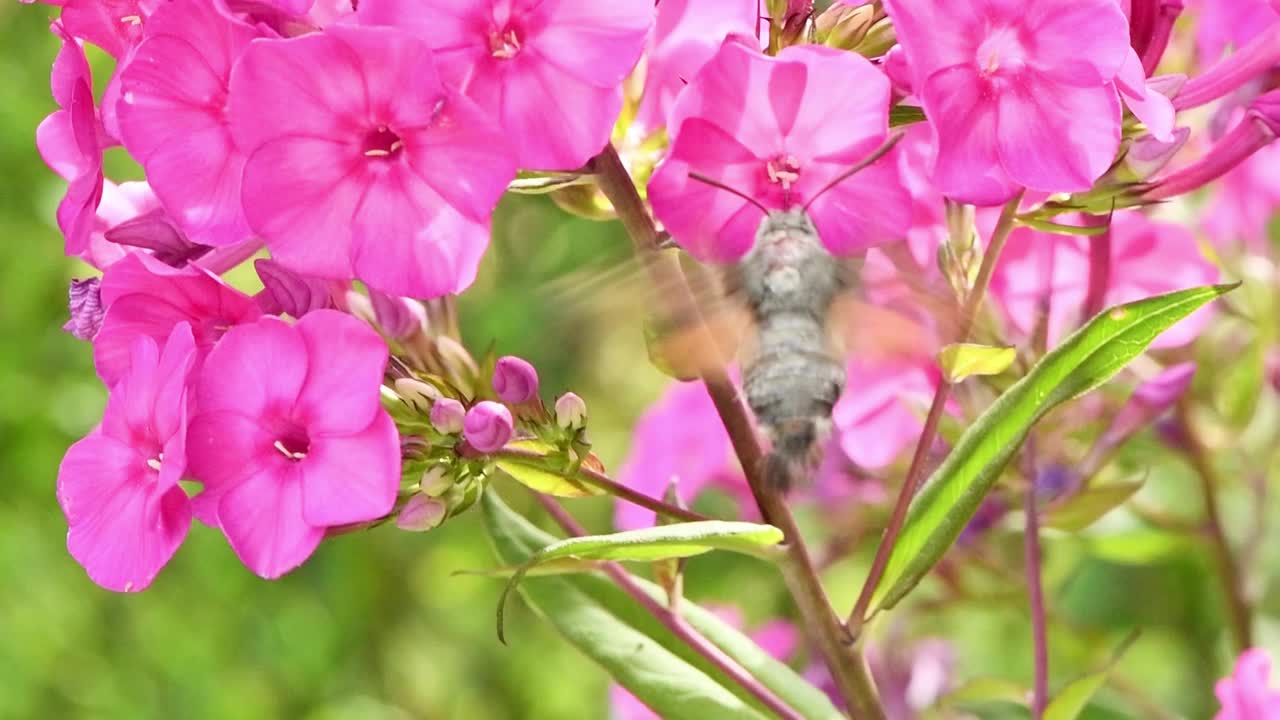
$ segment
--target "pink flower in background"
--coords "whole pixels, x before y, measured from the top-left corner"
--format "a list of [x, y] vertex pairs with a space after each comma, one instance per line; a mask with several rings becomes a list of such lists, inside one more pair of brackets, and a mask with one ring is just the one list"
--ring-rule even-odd
[[57, 223], [65, 238], [67, 255], [79, 255], [87, 251], [104, 185], [102, 166], [103, 145], [101, 124], [95, 107], [90, 70], [82, 46], [56, 21], [50, 29], [61, 38], [63, 44], [54, 62], [51, 78], [52, 95], [60, 108], [41, 121], [36, 131], [36, 144], [46, 164], [68, 182], [68, 188], [57, 209]]
[[727, 40], [679, 98], [668, 121], [673, 137], [672, 150], [650, 181], [649, 196], [656, 215], [685, 249], [703, 261], [734, 261], [751, 247], [762, 216], [759, 209], [738, 196], [689, 178], [691, 171], [706, 175], [753, 198], [770, 209], [796, 208], [811, 202], [808, 211], [829, 251], [843, 255], [904, 237], [908, 225], [911, 200], [897, 179], [892, 159], [879, 161], [818, 196], [819, 191], [878, 147], [887, 136], [889, 81], [861, 56], [818, 46], [790, 46], [773, 59], [732, 40]]
[[1224, 246], [1243, 241], [1247, 247], [1256, 252], [1264, 251], [1268, 242], [1268, 224], [1280, 208], [1280, 143], [1273, 143], [1258, 151], [1235, 168], [1223, 175], [1212, 191], [1212, 199], [1201, 217], [1204, 229], [1216, 242]]
[[111, 392], [100, 427], [70, 447], [59, 469], [56, 494], [69, 525], [67, 543], [70, 554], [83, 566], [94, 582], [110, 590], [127, 592], [145, 589], [183, 541], [191, 524], [191, 503], [178, 482], [186, 471], [187, 385], [197, 355], [189, 326], [184, 323], [174, 327], [161, 349], [151, 337], [137, 337], [130, 349], [130, 366]]
[[[1043, 233], [1025, 228], [1013, 230], [992, 279], [991, 290], [1015, 329], [1025, 334], [1033, 331], [1047, 307], [1047, 335], [1051, 347], [1081, 322], [1082, 307], [1089, 284], [1089, 237]], [[1112, 221], [1110, 282], [1105, 297], [1106, 307], [1217, 281], [1218, 269], [1202, 255], [1192, 233], [1182, 226], [1152, 220], [1137, 211], [1117, 212]], [[1151, 344], [1155, 348], [1177, 347], [1193, 341], [1210, 317], [1211, 308], [1204, 308], [1166, 331]]]
[[933, 177], [944, 195], [963, 201], [992, 206], [1010, 198], [1020, 186], [1047, 192], [1087, 190], [1112, 162], [1120, 141], [1120, 104], [1113, 81], [1132, 52], [1125, 16], [1114, 0], [1032, 0], [1026, 3], [894, 0], [884, 3], [913, 69], [912, 85], [940, 139]]
[[516, 170], [503, 134], [473, 103], [441, 84], [430, 49], [421, 41], [396, 29], [334, 26], [325, 31], [287, 40], [257, 41], [250, 46], [232, 73], [230, 115], [235, 142], [248, 156], [241, 194], [249, 224], [266, 240], [276, 260], [300, 273], [341, 280], [355, 276], [388, 295], [431, 297], [461, 291], [471, 284], [489, 239], [489, 216]]
[[1280, 21], [1280, 7], [1268, 0], [1187, 0], [1197, 14], [1196, 39], [1201, 63], [1207, 66], [1220, 59], [1229, 49], [1238, 49], [1276, 22]]
[[665, 125], [668, 115], [678, 95], [719, 48], [725, 37], [734, 34], [754, 36], [760, 24], [760, 5], [758, 0], [664, 0], [658, 4], [655, 24], [646, 55], [644, 92], [635, 122], [648, 131]]
[[391, 25], [414, 31], [436, 50], [442, 78], [476, 102], [510, 136], [519, 167], [530, 169], [577, 169], [606, 145], [621, 108], [621, 84], [637, 62], [654, 16], [652, 0], [364, 0], [357, 6], [361, 23]]
[[1269, 684], [1272, 665], [1270, 656], [1262, 649], [1254, 648], [1244, 652], [1237, 659], [1233, 674], [1218, 681], [1214, 691], [1222, 707], [1215, 716], [1215, 720], [1273, 720], [1280, 717], [1280, 694]]
[[855, 356], [850, 358], [847, 367], [847, 389], [833, 408], [832, 417], [840, 447], [847, 458], [862, 468], [877, 469], [888, 466], [905, 450], [914, 445], [924, 424], [923, 420], [940, 378], [932, 357], [925, 355], [917, 358], [885, 357], [865, 358]]
[[233, 143], [227, 118], [228, 84], [233, 64], [252, 40], [262, 33], [221, 9], [221, 3], [208, 0], [174, 0], [160, 7], [147, 22], [145, 37], [120, 75], [121, 97], [117, 105], [118, 122], [126, 148], [146, 169], [148, 182], [187, 236], [195, 242], [216, 246], [240, 242], [251, 234], [241, 206], [241, 179], [246, 157]]
[[[705, 488], [715, 485], [739, 493], [746, 491], [745, 481], [734, 463], [729, 439], [704, 385], [700, 382], [672, 384], [657, 402], [642, 415], [635, 427], [631, 450], [618, 471], [617, 478], [620, 483], [654, 497], [663, 497], [672, 481], [676, 483], [676, 492], [687, 505]], [[618, 502], [615, 506], [615, 526], [624, 530], [651, 527], [654, 523], [654, 512], [630, 503]]]
[[203, 356], [231, 326], [255, 321], [262, 313], [254, 300], [204, 269], [191, 266], [179, 271], [143, 253], [133, 253], [108, 268], [101, 285], [101, 301], [106, 310], [101, 329], [94, 340], [94, 362], [99, 375], [109, 385], [114, 384], [127, 370], [130, 350], [138, 337], [150, 337], [157, 342], [162, 341], [179, 322], [189, 323], [199, 355]]
[[392, 511], [400, 481], [400, 443], [393, 420], [381, 407], [379, 389], [388, 358], [387, 347], [373, 330], [356, 318], [331, 310], [316, 310], [292, 325], [271, 316], [231, 329], [207, 357], [196, 388], [197, 407], [187, 442], [193, 476], [206, 485], [194, 508], [201, 520], [221, 528], [240, 559], [256, 574], [274, 579], [302, 563], [314, 550], [329, 527], [377, 519]]

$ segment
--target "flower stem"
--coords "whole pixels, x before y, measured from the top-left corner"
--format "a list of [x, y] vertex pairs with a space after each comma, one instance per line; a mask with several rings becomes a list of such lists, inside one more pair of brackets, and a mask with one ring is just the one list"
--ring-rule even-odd
[[[789, 706], [727, 654], [690, 625], [683, 616], [660, 603], [636, 583], [634, 578], [619, 563], [607, 562], [602, 565], [604, 572], [618, 585], [678, 638], [713, 666], [722, 672], [783, 720], [804, 720], [803, 716]], [[582, 536], [589, 533], [552, 497], [538, 492], [538, 500], [557, 523], [571, 536]]]
[[1226, 598], [1226, 605], [1236, 655], [1252, 647], [1251, 612], [1244, 595], [1240, 573], [1223, 528], [1217, 494], [1221, 482], [1214, 468], [1207, 448], [1197, 433], [1190, 419], [1190, 406], [1188, 400], [1183, 400], [1177, 407], [1177, 419], [1185, 436], [1185, 454], [1199, 477], [1206, 513], [1206, 525], [1216, 557], [1216, 563]]
[[[1086, 322], [1104, 309], [1107, 293], [1111, 284], [1112, 264], [1112, 243], [1111, 230], [1109, 226], [1100, 234], [1089, 238], [1089, 268], [1086, 295], [1082, 306], [1083, 315], [1082, 322]], [[1109, 224], [1110, 217], [1103, 218], [1089, 217], [1089, 223], [1101, 221]]]
[[[767, 484], [763, 476], [763, 455], [750, 416], [736, 387], [727, 375], [718, 347], [703, 323], [696, 322], [694, 345], [716, 362], [703, 362], [698, 369], [728, 434], [763, 520], [783, 531], [785, 537], [782, 573], [809, 638], [817, 645], [832, 676], [854, 717], [867, 720], [882, 720], [885, 715], [860, 650], [830, 604], [798, 528], [782, 496]], [[675, 258], [659, 252], [658, 231], [615, 149], [610, 145], [590, 163], [600, 188], [612, 204], [656, 287], [660, 289], [669, 316], [701, 320], [693, 294]]]
[[[856, 638], [866, 620], [869, 606], [885, 570], [895, 542], [905, 523], [908, 509], [922, 479], [926, 459], [933, 445], [952, 385], [944, 379], [940, 379], [907, 473], [866, 580], [847, 622], [852, 633]], [[967, 294], [961, 316], [957, 342], [966, 342], [974, 326], [998, 259], [1008, 238], [1014, 227], [1017, 210], [1023, 193], [1020, 191], [1005, 205], [986, 249], [972, 288]]]
[[[585, 483], [601, 489], [618, 498], [653, 511], [668, 518], [690, 521], [703, 521], [713, 519], [700, 513], [673, 505], [646, 495], [613, 480], [608, 476], [580, 466], [577, 473]], [[488, 455], [494, 458], [510, 458], [520, 460], [545, 460], [545, 456], [538, 452], [514, 448], [505, 448]]]
[[1033, 445], [1027, 445], [1028, 485], [1025, 501], [1024, 560], [1033, 637], [1034, 671], [1034, 686], [1031, 708], [1033, 720], [1039, 720], [1043, 717], [1048, 701], [1048, 657], [1046, 613], [1042, 582], [1041, 550], [1039, 538], [1039, 519], [1036, 504], [1036, 468], [1031, 454]]

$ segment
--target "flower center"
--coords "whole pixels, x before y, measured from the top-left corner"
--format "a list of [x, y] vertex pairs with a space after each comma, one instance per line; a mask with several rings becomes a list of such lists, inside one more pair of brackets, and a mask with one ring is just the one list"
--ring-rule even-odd
[[146, 461], [148, 467], [157, 472], [161, 470], [163, 458], [163, 453], [157, 453], [156, 457], [151, 458]]
[[1001, 71], [1010, 72], [1017, 72], [1025, 66], [1028, 54], [1026, 47], [1022, 41], [1018, 29], [1007, 26], [992, 29], [977, 49], [975, 60], [981, 73], [989, 76]]
[[297, 462], [305, 458], [309, 449], [309, 438], [304, 430], [300, 428], [290, 428], [281, 434], [273, 444], [274, 448], [291, 461]]
[[798, 181], [801, 167], [800, 161], [792, 155], [781, 155], [768, 160], [766, 164], [766, 172], [770, 182], [780, 186], [785, 193], [789, 193], [793, 185]]
[[403, 142], [397, 134], [385, 126], [379, 126], [365, 136], [362, 147], [363, 153], [366, 157], [381, 158], [388, 158], [397, 154], [403, 147]]
[[509, 59], [518, 54], [521, 48], [521, 42], [516, 30], [510, 27], [499, 30], [492, 30], [489, 34], [489, 45], [492, 56], [501, 59]]

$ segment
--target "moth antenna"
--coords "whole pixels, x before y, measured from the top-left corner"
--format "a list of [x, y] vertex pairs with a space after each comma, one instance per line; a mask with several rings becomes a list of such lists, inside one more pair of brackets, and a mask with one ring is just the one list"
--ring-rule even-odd
[[904, 131], [896, 131], [888, 136], [884, 142], [874, 151], [862, 160], [832, 180], [824, 186], [805, 203], [801, 210], [807, 211], [810, 205], [828, 191], [880, 159], [892, 149], [904, 136]]
[[708, 176], [695, 172], [689, 172], [688, 176], [689, 178], [728, 192], [746, 201], [759, 209], [766, 215], [770, 213], [769, 209], [753, 198], [738, 190]]

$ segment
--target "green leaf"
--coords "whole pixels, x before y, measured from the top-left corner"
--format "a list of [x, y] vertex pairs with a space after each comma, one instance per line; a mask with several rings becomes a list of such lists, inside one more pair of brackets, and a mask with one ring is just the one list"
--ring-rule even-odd
[[1081, 236], [1094, 236], [1101, 235], [1109, 230], [1109, 225], [1081, 226], [1062, 224], [1029, 216], [1019, 216], [1018, 223], [1022, 225], [1045, 232], [1057, 234]]
[[1137, 638], [1139, 632], [1133, 631], [1114, 652], [1104, 668], [1077, 679], [1066, 685], [1049, 703], [1044, 712], [1043, 720], [1075, 720], [1089, 703], [1096, 692], [1104, 686], [1111, 670], [1118, 661]]
[[559, 497], [581, 497], [604, 494], [603, 490], [590, 484], [579, 475], [570, 476], [554, 467], [551, 458], [544, 457], [557, 451], [552, 445], [535, 440], [522, 440], [509, 443], [508, 447], [539, 453], [542, 457], [498, 456], [494, 465], [521, 484], [539, 492]]
[[1145, 479], [1094, 486], [1086, 489], [1070, 498], [1063, 503], [1049, 510], [1044, 520], [1046, 526], [1065, 531], [1079, 531], [1089, 526], [1113, 509], [1123, 504], [1143, 486]]
[[904, 528], [893, 549], [872, 607], [878, 610], [894, 606], [923, 578], [955, 541], [1009, 461], [1016, 454], [1031, 427], [1053, 408], [1102, 384], [1146, 348], [1156, 336], [1209, 301], [1235, 288], [1235, 284], [1194, 288], [1144, 299], [1103, 311], [1039, 361], [1026, 376], [1010, 387], [967, 429], [912, 504]]
[[[594, 573], [572, 576], [529, 577], [519, 588], [528, 605], [552, 624], [575, 647], [602, 666], [618, 682], [664, 718], [699, 720], [706, 718], [763, 718], [769, 714], [748, 694], [685, 645], [633, 599], [614, 584]], [[836, 720], [843, 717], [823, 694], [736, 629], [686, 599], [679, 608], [682, 615], [695, 628], [805, 718]], [[500, 562], [521, 565], [538, 549], [557, 541], [508, 508], [493, 492], [486, 493], [482, 501], [485, 521]], [[638, 578], [634, 581], [655, 598], [662, 598], [662, 590]]]
[[532, 173], [522, 172], [519, 176], [510, 182], [507, 189], [511, 192], [519, 194], [545, 194], [566, 188], [581, 185], [590, 185], [594, 183], [594, 178], [589, 174], [561, 173]]
[[511, 578], [500, 596], [497, 612], [498, 638], [504, 640], [504, 612], [507, 598], [518, 585], [526, 572], [542, 563], [565, 558], [584, 560], [640, 561], [647, 562], [698, 555], [716, 548], [765, 557], [767, 549], [783, 541], [783, 532], [773, 526], [742, 522], [718, 521], [699, 521], [659, 526], [604, 535], [573, 537], [555, 542], [533, 553]]
[[937, 357], [945, 378], [950, 383], [957, 383], [968, 377], [975, 375], [997, 375], [1004, 372], [1012, 364], [1016, 357], [1016, 350], [1012, 347], [998, 347], [969, 343], [953, 343], [942, 348]]

